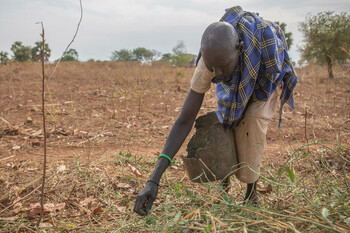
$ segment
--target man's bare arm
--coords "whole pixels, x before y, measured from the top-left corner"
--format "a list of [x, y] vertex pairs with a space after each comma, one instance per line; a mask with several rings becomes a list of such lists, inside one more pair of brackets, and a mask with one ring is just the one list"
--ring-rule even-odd
[[[182, 111], [179, 116], [175, 122], [165, 143], [162, 153], [163, 154], [167, 155], [171, 158], [173, 158], [180, 148], [191, 130], [195, 119], [199, 111], [203, 101], [204, 93], [198, 93], [190, 89], [189, 93], [183, 105]], [[158, 162], [154, 172], [150, 179], [151, 180], [159, 183], [161, 176], [169, 164], [169, 161], [165, 158], [161, 158]]]
[[[199, 111], [203, 101], [204, 94], [198, 93], [192, 90], [191, 89], [183, 105], [182, 111], [179, 116], [175, 122], [165, 143], [162, 153], [167, 155], [171, 158], [173, 158], [180, 148], [191, 130], [195, 119]], [[146, 186], [141, 191], [138, 196], [135, 203], [134, 210], [137, 213], [141, 215], [145, 215], [149, 214], [153, 203], [157, 195], [158, 191], [158, 185], [161, 177], [164, 172], [169, 165], [168, 159], [161, 157], [158, 161], [155, 169], [153, 173], [149, 179], [153, 182], [147, 182]]]

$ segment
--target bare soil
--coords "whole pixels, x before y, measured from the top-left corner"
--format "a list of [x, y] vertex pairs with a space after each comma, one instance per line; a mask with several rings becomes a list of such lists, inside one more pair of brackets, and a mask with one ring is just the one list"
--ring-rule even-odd
[[[136, 63], [97, 62], [87, 63], [73, 63], [61, 63], [56, 73], [48, 83], [46, 93], [47, 147], [49, 176], [60, 170], [63, 164], [69, 170], [77, 166], [77, 161], [85, 166], [96, 167], [103, 170], [119, 152], [132, 154], [132, 158], [154, 163], [163, 146], [169, 132], [180, 111], [189, 89], [190, 81], [194, 68], [179, 68], [156, 64], [152, 66], [142, 66]], [[17, 212], [13, 207], [8, 208], [18, 197], [22, 198], [40, 185], [43, 160], [43, 143], [41, 101], [41, 64], [31, 64], [13, 64], [0, 66], [0, 217], [15, 217], [29, 209], [30, 204], [39, 202], [39, 191], [34, 191], [35, 197], [22, 202], [26, 210]], [[278, 128], [278, 111], [271, 123], [267, 135], [267, 143], [264, 163], [272, 164], [277, 170], [287, 159], [291, 152], [300, 146], [312, 141], [329, 142], [350, 147], [350, 67], [335, 67], [335, 78], [331, 80], [327, 78], [326, 69], [316, 66], [309, 66], [296, 70], [299, 79], [295, 92], [295, 111], [291, 110], [289, 106], [285, 106], [281, 128]], [[215, 85], [206, 94], [204, 103], [200, 111], [200, 115], [216, 109]], [[172, 174], [184, 182], [190, 182], [186, 179], [181, 160], [179, 155], [174, 160], [178, 167], [172, 170]], [[140, 182], [134, 187], [133, 196], [142, 188], [142, 183], [146, 181], [153, 169], [141, 169], [142, 177], [136, 177]], [[134, 176], [123, 166], [118, 174], [118, 181], [123, 180], [123, 176]], [[178, 154], [186, 155], [187, 138]], [[53, 65], [46, 65], [46, 74], [52, 73]], [[111, 170], [110, 176], [115, 175], [117, 171]], [[67, 186], [73, 187], [70, 182], [65, 181]], [[130, 204], [124, 208], [131, 210]], [[49, 182], [52, 191], [54, 184]], [[70, 195], [68, 190], [64, 195]]]

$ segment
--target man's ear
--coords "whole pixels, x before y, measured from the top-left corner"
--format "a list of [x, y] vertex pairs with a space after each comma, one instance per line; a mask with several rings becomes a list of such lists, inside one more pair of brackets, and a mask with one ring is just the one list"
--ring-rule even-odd
[[236, 48], [240, 56], [241, 53], [242, 55], [244, 44], [244, 43], [245, 42], [241, 41], [237, 44], [237, 47]]

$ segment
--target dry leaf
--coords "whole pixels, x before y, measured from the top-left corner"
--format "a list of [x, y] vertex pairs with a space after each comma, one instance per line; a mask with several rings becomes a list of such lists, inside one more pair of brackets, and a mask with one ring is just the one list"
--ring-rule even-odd
[[31, 117], [27, 117], [26, 122], [26, 123], [30, 124], [33, 123], [33, 119]]
[[14, 146], [13, 145], [12, 150], [20, 150], [21, 148], [21, 146], [16, 146], [18, 145]]
[[92, 211], [92, 214], [98, 214], [103, 212], [103, 210], [100, 204], [99, 206]]
[[37, 171], [39, 169], [37, 167], [31, 168], [32, 167], [28, 168], [25, 170], [30, 172], [31, 171]]
[[[44, 204], [43, 209], [43, 213], [48, 215], [53, 216], [56, 214], [56, 211], [60, 211], [61, 210], [65, 207], [65, 203], [56, 204], [48, 203], [49, 204]], [[30, 205], [31, 210], [29, 210], [28, 216], [33, 217], [40, 215], [41, 211], [41, 207], [40, 203], [37, 203]]]
[[142, 176], [141, 172], [140, 172], [134, 167], [128, 163], [125, 163], [125, 166], [129, 167], [131, 171], [131, 173], [132, 173], [137, 176], [139, 177], [143, 177]]
[[13, 206], [14, 211], [15, 213], [19, 213], [21, 211], [23, 206], [21, 202], [18, 202], [22, 199], [20, 197], [16, 197], [13, 203], [15, 203]]
[[119, 183], [115, 186], [118, 188], [123, 189], [128, 189], [132, 187], [130, 184], [123, 183]]
[[106, 132], [101, 135], [104, 137], [112, 137], [115, 135], [111, 132]]
[[32, 141], [31, 144], [33, 146], [40, 146], [40, 141], [36, 140], [34, 141]]
[[42, 134], [42, 129], [39, 130], [31, 135], [34, 137], [36, 137]]
[[127, 209], [126, 207], [122, 206], [116, 206], [116, 209], [120, 212], [125, 213]]
[[91, 205], [95, 200], [93, 197], [94, 196], [89, 196], [91, 197], [86, 198], [82, 201], [79, 202], [80, 205], [84, 207], [89, 208]]
[[70, 131], [67, 130], [61, 127], [60, 126], [57, 130], [56, 128], [56, 132], [52, 132], [58, 134], [65, 136], [67, 136], [71, 134]]
[[98, 167], [91, 167], [90, 170], [95, 171], [101, 171], [102, 169]]
[[257, 185], [257, 191], [258, 191], [263, 194], [267, 194], [272, 192], [273, 189], [270, 183], [269, 185], [265, 187], [261, 187], [261, 185]]
[[16, 170], [20, 168], [21, 164], [16, 164], [12, 162], [10, 162], [6, 164], [7, 167], [11, 167], [12, 169]]
[[88, 136], [88, 132], [76, 129], [73, 131], [74, 136], [81, 137]]
[[39, 226], [40, 229], [44, 229], [53, 228], [53, 225], [50, 223], [40, 223]]
[[58, 172], [62, 172], [66, 170], [66, 166], [65, 165], [61, 165], [57, 168]]

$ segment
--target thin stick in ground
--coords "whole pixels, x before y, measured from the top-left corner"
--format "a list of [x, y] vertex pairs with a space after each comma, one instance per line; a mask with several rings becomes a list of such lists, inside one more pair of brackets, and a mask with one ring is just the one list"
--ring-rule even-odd
[[[47, 148], [46, 143], [46, 129], [45, 108], [45, 80], [46, 82], [45, 75], [44, 64], [45, 40], [44, 27], [42, 22], [40, 22], [42, 27], [42, 35], [41, 33], [42, 39], [42, 107], [43, 123], [44, 145], [44, 154], [43, 175], [42, 185], [41, 198], [41, 211], [39, 219], [37, 223], [37, 227], [39, 227], [39, 225], [43, 217], [44, 197], [45, 184], [46, 168], [46, 162], [47, 164], [46, 157]], [[73, 42], [79, 30], [80, 24], [81, 23], [83, 14], [82, 1], [80, 0], [80, 19], [78, 23], [78, 25], [72, 40], [68, 45], [57, 63], [49, 78], [50, 81], [52, 78], [61, 60], [65, 53]]]
[[45, 188], [46, 168], [46, 163], [47, 163], [46, 159], [47, 159], [46, 155], [47, 151], [46, 140], [46, 128], [45, 109], [45, 79], [44, 60], [45, 44], [45, 40], [44, 27], [42, 22], [41, 21], [42, 31], [42, 35], [41, 33], [42, 39], [42, 55], [41, 59], [42, 65], [42, 115], [43, 125], [44, 145], [44, 157], [43, 170], [43, 174], [41, 192], [41, 209], [40, 216], [37, 225], [38, 228], [43, 217], [44, 207], [44, 192]]

